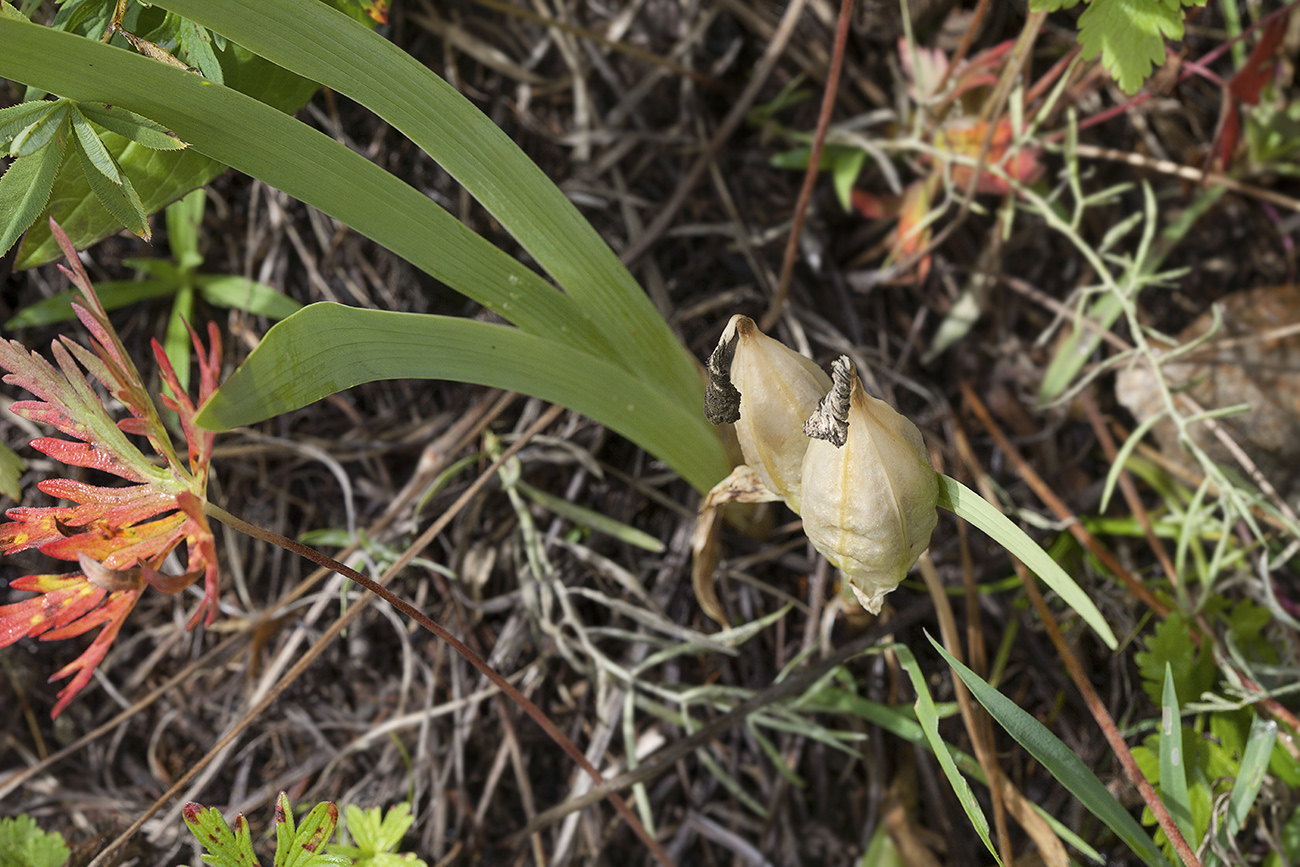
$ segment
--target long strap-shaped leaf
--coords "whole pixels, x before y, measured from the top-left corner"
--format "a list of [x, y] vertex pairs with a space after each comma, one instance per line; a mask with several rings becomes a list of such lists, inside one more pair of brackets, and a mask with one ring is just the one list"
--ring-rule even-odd
[[344, 146], [287, 115], [245, 95], [192, 74], [112, 46], [29, 23], [0, 19], [0, 76], [78, 100], [120, 105], [165, 125], [198, 151], [259, 179], [339, 219], [444, 282], [530, 332], [572, 341], [576, 347], [610, 358], [613, 350], [574, 301], [457, 221], [426, 196]]
[[467, 188], [584, 309], [613, 346], [628, 360], [627, 366], [689, 403], [698, 404], [702, 388], [693, 364], [639, 285], [577, 209], [504, 132], [440, 77], [375, 32], [317, 0], [158, 0], [156, 4], [204, 25], [277, 64], [359, 101], [401, 131]]
[[359, 309], [331, 303], [312, 304], [272, 327], [254, 352], [203, 409], [199, 420], [203, 426], [225, 428], [251, 423], [304, 405], [363, 382], [399, 378], [451, 379], [514, 390], [567, 406], [595, 419], [666, 461], [674, 470], [702, 491], [717, 480], [717, 466], [698, 443], [716, 439], [704, 417], [617, 365], [514, 328], [461, 318]]

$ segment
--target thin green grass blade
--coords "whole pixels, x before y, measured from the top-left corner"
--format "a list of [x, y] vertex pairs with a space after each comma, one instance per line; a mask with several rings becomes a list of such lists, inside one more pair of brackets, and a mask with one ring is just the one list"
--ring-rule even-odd
[[948, 746], [942, 739], [938, 731], [938, 717], [924, 675], [909, 648], [899, 643], [891, 646], [898, 658], [900, 664], [907, 671], [917, 695], [916, 707], [917, 719], [933, 751], [970, 821], [996, 862], [1001, 865], [1001, 860], [990, 838], [988, 822], [966, 779], [960, 773]]
[[[1231, 851], [1228, 840], [1241, 829], [1259, 793], [1277, 736], [1277, 726], [1275, 721], [1267, 721], [1256, 715], [1252, 720], [1236, 782], [1230, 794], [1224, 822], [1218, 833], [1219, 848]], [[1210, 849], [1205, 856], [1202, 867], [1220, 867], [1224, 862]]]
[[581, 352], [566, 343], [542, 338], [511, 327], [458, 318], [360, 309], [318, 302], [272, 327], [248, 359], [203, 407], [198, 423], [215, 430], [250, 424], [295, 409], [352, 386], [381, 379], [416, 378], [447, 379], [509, 389], [568, 406], [625, 436], [661, 459], [696, 487], [705, 489], [716, 480], [716, 465], [697, 443], [713, 434], [701, 412], [685, 406], [613, 363]]
[[1229, 798], [1226, 819], [1226, 829], [1229, 834], [1234, 834], [1242, 828], [1260, 790], [1277, 737], [1277, 725], [1275, 721], [1263, 719], [1260, 715], [1254, 715], [1236, 783]]
[[693, 364], [639, 285], [573, 204], [502, 130], [436, 74], [378, 34], [317, 0], [159, 0], [157, 4], [202, 24], [277, 64], [359, 101], [403, 133], [443, 167], [480, 201], [587, 313], [612, 345], [626, 356], [628, 369], [639, 371], [687, 403], [698, 402], [701, 387]]
[[592, 530], [612, 537], [635, 547], [654, 553], [662, 553], [666, 548], [658, 538], [594, 510], [586, 508], [538, 489], [519, 480], [514, 487], [535, 502], [559, 516]]
[[940, 489], [939, 505], [953, 512], [985, 533], [1022, 561], [1088, 623], [1112, 651], [1119, 646], [1113, 632], [1098, 609], [1087, 595], [1069, 575], [1021, 530], [999, 511], [973, 491], [950, 477], [939, 473]]
[[1160, 797], [1187, 843], [1194, 845], [1193, 834], [1194, 828], [1188, 790], [1182, 735], [1181, 715], [1170, 664], [1166, 661], [1162, 700], [1162, 718], [1159, 742]]
[[[163, 279], [149, 279], [142, 281], [110, 281], [96, 285], [96, 293], [106, 311], [112, 311], [141, 301], [170, 295], [177, 290], [177, 284], [172, 281]], [[74, 318], [71, 302], [79, 300], [79, 292], [71, 291], [51, 296], [22, 309], [2, 326], [7, 330], [46, 325], [69, 321]]]
[[944, 658], [994, 719], [1088, 809], [1090, 813], [1105, 824], [1149, 867], [1170, 867], [1163, 855], [1143, 829], [1076, 755], [1039, 722], [953, 657], [933, 637], [927, 636], [931, 643]]
[[130, 180], [125, 174], [118, 172], [118, 183], [114, 182], [100, 172], [77, 140], [73, 145], [77, 152], [88, 183], [96, 198], [113, 219], [135, 234], [147, 240], [151, 237], [148, 225], [148, 216]]
[[194, 275], [194, 282], [206, 302], [219, 307], [242, 310], [274, 320], [281, 320], [302, 309], [302, 305], [273, 287], [241, 277], [229, 275], [201, 275]]

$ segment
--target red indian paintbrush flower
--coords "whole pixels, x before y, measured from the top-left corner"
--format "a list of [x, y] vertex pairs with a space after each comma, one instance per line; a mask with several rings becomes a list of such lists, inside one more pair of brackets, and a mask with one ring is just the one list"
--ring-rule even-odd
[[[6, 513], [11, 522], [0, 526], [0, 554], [35, 548], [53, 558], [78, 563], [78, 572], [31, 575], [9, 581], [10, 588], [40, 594], [18, 603], [0, 606], [0, 648], [28, 635], [50, 641], [77, 636], [104, 625], [87, 650], [49, 679], [73, 678], [60, 692], [51, 716], [57, 716], [89, 681], [146, 586], [176, 594], [203, 576], [206, 594], [188, 625], [192, 628], [202, 618], [210, 624], [217, 610], [218, 579], [214, 538], [203, 510], [214, 436], [193, 424], [197, 411], [156, 339], [152, 344], [160, 375], [172, 395], [159, 395], [163, 405], [177, 413], [188, 447], [188, 461], [181, 460], [156, 406], [111, 324], [66, 234], [51, 220], [52, 231], [71, 267], [61, 269], [81, 292], [82, 301], [72, 306], [91, 336], [90, 349], [62, 336], [51, 345], [57, 367], [15, 341], [0, 340], [0, 366], [9, 372], [2, 381], [21, 387], [39, 399], [12, 403], [13, 413], [54, 427], [73, 439], [37, 438], [30, 445], [58, 461], [116, 475], [134, 484], [120, 487], [103, 487], [66, 479], [47, 479], [36, 485], [42, 492], [74, 504], [45, 507], [16, 507]], [[207, 350], [192, 328], [190, 334], [198, 357], [200, 405], [217, 389], [221, 355], [218, 329], [209, 323]], [[88, 384], [88, 373], [131, 415], [115, 423], [99, 394]], [[161, 573], [163, 561], [184, 541], [188, 566], [181, 576]], [[147, 457], [129, 436], [144, 437], [159, 460]]]

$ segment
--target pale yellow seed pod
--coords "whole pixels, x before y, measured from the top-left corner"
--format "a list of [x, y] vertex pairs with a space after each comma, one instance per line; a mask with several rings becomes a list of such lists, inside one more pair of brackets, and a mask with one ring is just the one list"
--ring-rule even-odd
[[809, 440], [802, 432], [803, 423], [816, 409], [819, 401], [831, 387], [831, 380], [816, 363], [763, 334], [751, 318], [739, 314], [731, 318], [709, 362], [710, 381], [706, 396], [705, 413], [713, 423], [734, 422], [737, 436], [746, 463], [769, 490], [781, 497], [796, 513], [800, 512], [802, 467]]
[[917, 427], [887, 404], [866, 394], [847, 356], [833, 363], [834, 387], [803, 429], [811, 438], [802, 463], [803, 527], [814, 547], [842, 571], [859, 602], [869, 613], [879, 613], [885, 594], [894, 590], [927, 547], [937, 521], [938, 480]]

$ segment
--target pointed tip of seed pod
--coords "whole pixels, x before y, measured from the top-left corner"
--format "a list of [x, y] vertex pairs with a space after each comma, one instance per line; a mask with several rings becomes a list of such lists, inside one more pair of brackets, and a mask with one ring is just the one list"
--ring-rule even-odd
[[856, 374], [847, 356], [841, 356], [832, 363], [832, 390], [820, 400], [816, 411], [804, 422], [803, 431], [807, 437], [828, 441], [838, 448], [843, 447], [847, 441], [849, 411], [854, 378]]
[[709, 358], [707, 368], [709, 377], [705, 392], [704, 411], [706, 418], [714, 425], [736, 422], [740, 417], [741, 394], [731, 382], [730, 374], [731, 366], [739, 339], [733, 326], [737, 317], [733, 317], [732, 321], [724, 331], [715, 349]]

